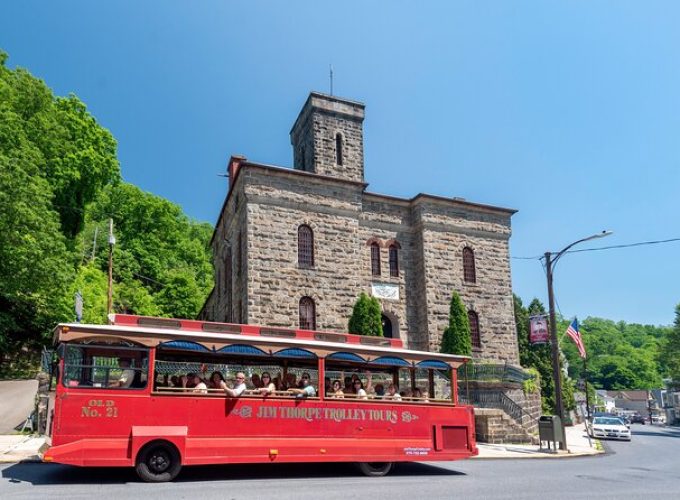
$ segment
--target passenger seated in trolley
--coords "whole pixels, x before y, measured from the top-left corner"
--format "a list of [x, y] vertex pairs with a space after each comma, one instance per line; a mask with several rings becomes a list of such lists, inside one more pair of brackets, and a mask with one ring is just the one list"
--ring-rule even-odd
[[208, 383], [208, 388], [211, 389], [220, 389], [221, 387], [221, 382], [225, 381], [224, 377], [221, 372], [217, 371], [214, 371], [211, 375], [209, 380]]
[[343, 390], [341, 381], [337, 379], [333, 381], [332, 385], [329, 389], [329, 397], [338, 398], [344, 398], [344, 394], [345, 395]]
[[193, 375], [193, 388], [192, 392], [197, 393], [204, 394], [208, 394], [208, 390], [207, 386], [204, 381], [200, 378], [198, 374], [190, 374]]
[[227, 396], [232, 397], [240, 397], [246, 389], [245, 378], [245, 374], [242, 372], [237, 372], [235, 382], [233, 389], [227, 386], [226, 382], [222, 381], [220, 382], [220, 386], [225, 392]]
[[263, 372], [260, 378], [262, 385], [258, 390], [260, 394], [265, 395], [269, 395], [274, 394], [277, 389], [275, 384], [272, 380], [269, 372]]
[[393, 383], [391, 383], [388, 387], [387, 393], [385, 397], [385, 399], [390, 399], [398, 401], [402, 401], [402, 397], [399, 393], [398, 390], [398, 386]]
[[295, 394], [297, 398], [316, 397], [316, 392], [314, 388], [310, 383], [310, 377], [309, 373], [304, 372], [301, 378], [301, 388], [288, 388], [288, 393]]
[[121, 368], [122, 372], [118, 380], [114, 381], [110, 383], [110, 387], [130, 388], [134, 380], [135, 375], [135, 371], [131, 367], [131, 360], [126, 358], [120, 358], [118, 361], [119, 367]]

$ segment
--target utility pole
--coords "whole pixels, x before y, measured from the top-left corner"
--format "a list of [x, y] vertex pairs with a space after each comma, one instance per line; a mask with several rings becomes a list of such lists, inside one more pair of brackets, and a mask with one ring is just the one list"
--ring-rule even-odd
[[112, 280], [113, 258], [113, 248], [116, 241], [113, 232], [113, 221], [111, 218], [109, 221], [109, 250], [108, 273], [108, 290], [107, 311], [107, 315], [111, 313], [112, 309]]
[[561, 370], [559, 356], [559, 348], [556, 329], [556, 322], [553, 287], [553, 279], [552, 266], [553, 264], [551, 252], [546, 252], [545, 255], [548, 290], [551, 345], [553, 374], [555, 397], [556, 412], [560, 419], [562, 429], [563, 441], [559, 443], [561, 449], [567, 450], [566, 435], [564, 424], [564, 417], [562, 393], [562, 387]]
[[96, 250], [98, 231], [98, 226], [95, 226], [95, 230], [93, 240], [93, 247], [91, 257], [91, 261], [95, 261], [94, 260], [96, 256]]
[[576, 241], [568, 245], [560, 251], [556, 253], [554, 258], [552, 258], [553, 252], [545, 252], [544, 256], [546, 265], [546, 271], [548, 291], [551, 344], [553, 374], [554, 382], [556, 411], [561, 421], [562, 433], [564, 441], [561, 444], [561, 449], [568, 450], [567, 446], [562, 395], [562, 384], [558, 341], [556, 327], [555, 309], [553, 287], [553, 273], [554, 267], [558, 260], [572, 247], [580, 243], [611, 235], [612, 231], [604, 231]]
[[588, 380], [587, 361], [587, 357], [583, 358], [584, 366], [584, 381], [586, 397], [586, 403], [587, 421], [590, 421], [591, 417], [590, 404], [588, 390]]

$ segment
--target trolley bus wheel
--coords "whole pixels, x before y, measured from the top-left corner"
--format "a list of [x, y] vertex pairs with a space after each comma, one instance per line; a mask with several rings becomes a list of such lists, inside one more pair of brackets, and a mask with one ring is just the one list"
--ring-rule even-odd
[[388, 474], [392, 467], [393, 463], [391, 462], [360, 462], [356, 464], [358, 468], [364, 475], [371, 477], [379, 477]]
[[172, 444], [168, 443], [156, 442], [146, 446], [139, 452], [135, 468], [138, 475], [143, 481], [150, 482], [163, 482], [173, 480], [178, 474], [181, 468], [181, 464], [179, 452]]

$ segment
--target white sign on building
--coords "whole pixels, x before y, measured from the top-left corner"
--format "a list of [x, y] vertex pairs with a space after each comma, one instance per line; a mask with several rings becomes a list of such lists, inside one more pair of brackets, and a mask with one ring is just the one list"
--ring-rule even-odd
[[377, 298], [381, 299], [392, 300], [399, 300], [399, 286], [390, 284], [372, 283], [372, 295]]

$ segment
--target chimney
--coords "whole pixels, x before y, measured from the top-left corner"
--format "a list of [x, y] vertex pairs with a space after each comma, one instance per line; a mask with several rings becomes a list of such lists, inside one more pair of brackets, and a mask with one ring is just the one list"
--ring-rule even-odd
[[230, 189], [235, 181], [238, 171], [240, 167], [241, 163], [246, 161], [246, 157], [239, 155], [231, 155], [228, 165], [229, 189]]

